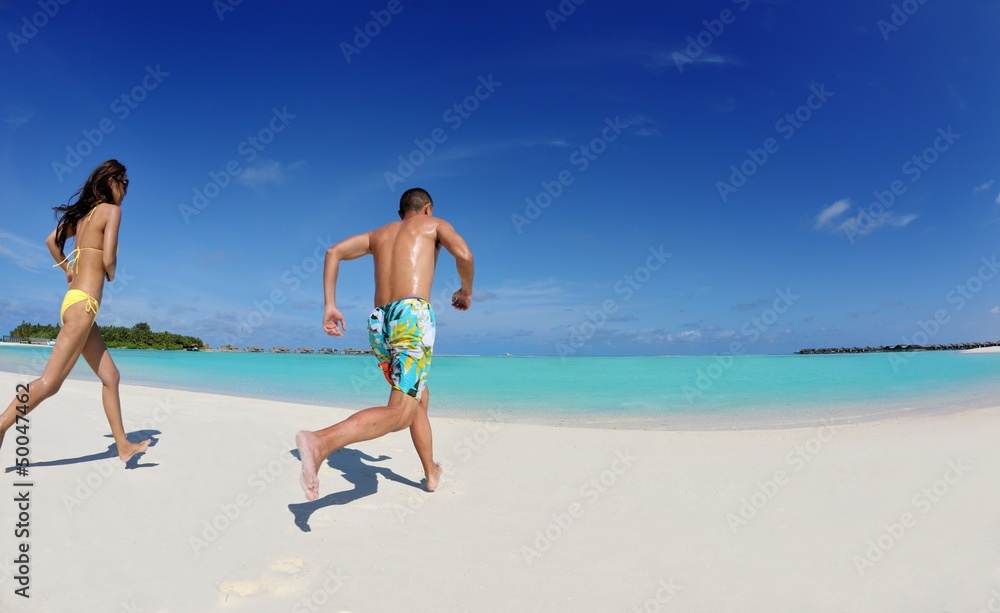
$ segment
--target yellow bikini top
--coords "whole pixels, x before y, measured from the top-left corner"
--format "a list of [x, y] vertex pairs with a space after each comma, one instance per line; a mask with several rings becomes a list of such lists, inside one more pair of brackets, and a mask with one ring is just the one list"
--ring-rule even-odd
[[[73, 268], [74, 273], [78, 273], [78, 261], [82, 250], [103, 251], [103, 248], [83, 247], [76, 246], [71, 252], [70, 255], [66, 256], [63, 260], [52, 266], [55, 267], [61, 267], [62, 264], [69, 261], [69, 266]], [[96, 210], [97, 206], [95, 206], [84, 220], [88, 222], [90, 218]], [[116, 253], [118, 253], [118, 249], [116, 247]]]

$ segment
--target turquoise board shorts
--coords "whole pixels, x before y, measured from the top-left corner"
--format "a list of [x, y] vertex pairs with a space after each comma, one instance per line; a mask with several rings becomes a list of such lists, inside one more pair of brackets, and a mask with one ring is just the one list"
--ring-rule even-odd
[[421, 298], [404, 298], [376, 308], [372, 311], [369, 321], [369, 338], [370, 344], [386, 379], [392, 387], [418, 400], [426, 384], [426, 380], [430, 367], [435, 337], [435, 316], [429, 302]]

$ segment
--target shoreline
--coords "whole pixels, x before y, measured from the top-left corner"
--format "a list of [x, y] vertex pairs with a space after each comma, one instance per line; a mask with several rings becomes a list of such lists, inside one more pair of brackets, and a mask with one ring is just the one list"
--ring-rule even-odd
[[[992, 408], [999, 405], [992, 394], [958, 396], [946, 392], [941, 395], [914, 400], [900, 399], [879, 401], [815, 403], [807, 408], [805, 404], [750, 404], [716, 410], [709, 406], [668, 405], [675, 408], [658, 413], [645, 412], [616, 415], [609, 411], [595, 413], [586, 411], [570, 412], [560, 409], [548, 412], [542, 406], [520, 405], [513, 409], [501, 402], [478, 405], [473, 401], [444, 400], [431, 405], [431, 418], [476, 421], [501, 419], [509, 423], [562, 428], [582, 428], [596, 430], [704, 432], [779, 430], [819, 426], [825, 424], [872, 423], [924, 415], [950, 414]], [[376, 394], [359, 403], [357, 396], [347, 401], [342, 398], [329, 400], [276, 398], [248, 392], [208, 389], [197, 385], [173, 386], [141, 379], [133, 384], [127, 380], [121, 385], [143, 389], [151, 393], [187, 392], [218, 397], [221, 403], [251, 401], [287, 403], [310, 411], [333, 410], [355, 411], [381, 403], [384, 397]], [[82, 362], [75, 367], [67, 380], [96, 383], [96, 378]], [[20, 377], [26, 382], [38, 376], [43, 363], [34, 364], [38, 372], [28, 375], [0, 368], [0, 374]], [[977, 351], [974, 353], [997, 353], [993, 351]]]
[[[801, 413], [790, 413], [785, 420], [765, 421], [760, 417], [748, 421], [745, 415], [705, 416], [670, 415], [656, 418], [642, 417], [612, 419], [600, 418], [587, 414], [518, 415], [502, 409], [469, 410], [457, 415], [452, 409], [431, 407], [430, 414], [432, 420], [443, 419], [477, 423], [501, 419], [506, 423], [542, 427], [616, 431], [657, 432], [745, 432], [798, 429], [820, 427], [828, 424], [839, 425], [871, 423], [927, 416], [958, 414], [965, 412], [1000, 408], [1000, 403], [966, 407], [957, 399], [953, 404], [943, 402], [922, 407], [916, 406], [891, 407], [877, 413], [859, 412], [812, 416]], [[163, 386], [141, 383], [121, 383], [122, 389], [130, 388], [150, 394], [179, 393], [200, 394], [217, 400], [219, 404], [227, 404], [254, 401], [299, 407], [306, 411], [332, 410], [353, 413], [367, 406], [342, 406], [301, 401], [282, 400], [251, 395], [228, 394], [223, 392]], [[71, 376], [66, 380], [87, 384], [99, 384], [88, 370], [83, 378]], [[0, 370], [0, 376], [20, 377], [22, 382], [27, 382], [36, 377]]]
[[[981, 610], [998, 584], [1000, 530], [993, 511], [1000, 503], [991, 467], [1000, 464], [1000, 410], [988, 409], [817, 427], [730, 431], [647, 431], [544, 426], [498, 421], [432, 418], [436, 459], [446, 468], [438, 491], [430, 495], [421, 489], [422, 469], [405, 430], [334, 453], [319, 471], [321, 500], [307, 504], [298, 481], [300, 465], [293, 452], [296, 431], [323, 427], [347, 417], [352, 411], [123, 384], [124, 426], [133, 437], [154, 436], [151, 450], [125, 467], [113, 455], [98, 382], [68, 380], [31, 418], [31, 595], [30, 606], [15, 597], [11, 568], [0, 561], [0, 607], [5, 611], [70, 610], [81, 601], [96, 610], [118, 610], [123, 602], [151, 611], [290, 610], [391, 611], [640, 610], [670, 585], [670, 607], [694, 613], [743, 610], [793, 612]], [[16, 477], [5, 471], [9, 495], [0, 504], [0, 523], [11, 523]], [[0, 532], [0, 555], [14, 559], [17, 539], [6, 524]], [[15, 442], [9, 435], [0, 453], [0, 465], [12, 466]], [[0, 372], [0, 388], [12, 392], [19, 376]]]

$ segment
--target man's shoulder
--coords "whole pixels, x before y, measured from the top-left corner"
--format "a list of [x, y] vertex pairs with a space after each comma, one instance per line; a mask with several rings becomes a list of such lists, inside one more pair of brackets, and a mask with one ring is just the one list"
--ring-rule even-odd
[[384, 233], [392, 231], [400, 226], [401, 222], [399, 221], [394, 221], [388, 223], [384, 225], [371, 230], [366, 233], [373, 236], [375, 235]]

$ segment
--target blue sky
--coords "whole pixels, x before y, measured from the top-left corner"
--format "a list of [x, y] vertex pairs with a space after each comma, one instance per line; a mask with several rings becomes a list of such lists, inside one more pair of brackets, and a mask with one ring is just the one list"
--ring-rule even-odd
[[393, 220], [400, 193], [413, 185], [430, 190], [437, 214], [451, 221], [475, 251], [477, 270], [474, 309], [460, 314], [447, 305], [457, 281], [453, 258], [441, 256], [435, 289], [439, 353], [544, 355], [782, 353], [806, 347], [1000, 339], [1000, 291], [996, 237], [1000, 224], [1000, 86], [996, 41], [1000, 4], [981, 1], [807, 3], [757, 0], [709, 2], [518, 2], [440, 6], [413, 0], [342, 3], [201, 1], [92, 3], [0, 1], [0, 60], [6, 85], [0, 92], [0, 332], [22, 321], [55, 322], [65, 286], [42, 242], [54, 224], [50, 207], [66, 201], [96, 164], [115, 157], [129, 167], [130, 191], [124, 205], [118, 280], [107, 287], [99, 323], [150, 326], [241, 346], [363, 347], [373, 288], [370, 258], [342, 265], [339, 295], [349, 331], [345, 340], [322, 332], [322, 250], [337, 240]]

